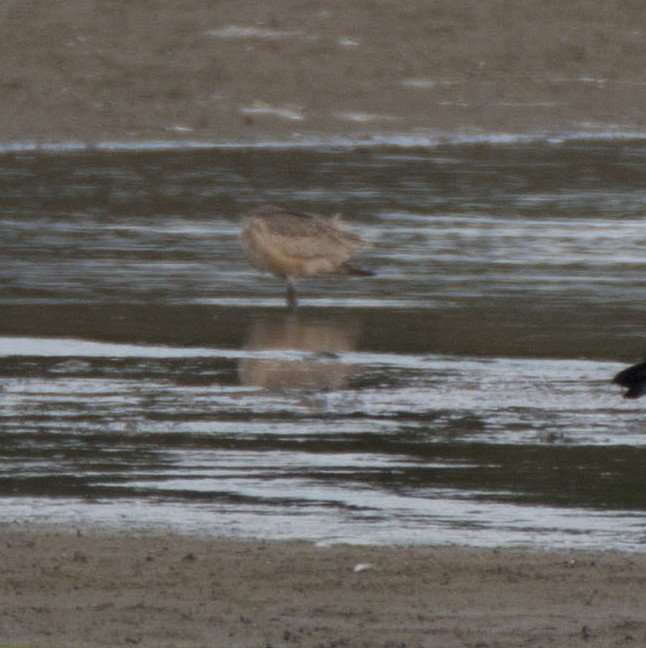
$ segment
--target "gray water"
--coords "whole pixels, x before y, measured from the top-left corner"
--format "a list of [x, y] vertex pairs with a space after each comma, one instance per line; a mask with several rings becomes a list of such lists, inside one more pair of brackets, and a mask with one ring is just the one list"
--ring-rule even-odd
[[[422, 543], [642, 549], [646, 548], [646, 401], [626, 401], [610, 378], [646, 353], [646, 139], [566, 139], [558, 141], [451, 143], [420, 147], [201, 147], [172, 149], [7, 150], [0, 157], [0, 522], [146, 527], [186, 532], [310, 539], [319, 542]], [[327, 213], [341, 212], [374, 245], [362, 253], [360, 262], [378, 272], [375, 278], [320, 278], [300, 283], [301, 309], [292, 317], [285, 311], [282, 283], [249, 267], [236, 241], [242, 212], [263, 202]]]

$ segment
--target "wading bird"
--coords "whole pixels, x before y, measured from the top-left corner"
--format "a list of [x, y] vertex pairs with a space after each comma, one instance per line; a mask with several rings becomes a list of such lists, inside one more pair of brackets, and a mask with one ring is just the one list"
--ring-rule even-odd
[[348, 275], [373, 276], [373, 272], [354, 265], [350, 261], [356, 249], [368, 244], [344, 224], [339, 215], [328, 217], [292, 211], [273, 206], [262, 206], [251, 210], [246, 214], [240, 237], [243, 249], [250, 263], [259, 270], [272, 273], [287, 282], [287, 304], [291, 310], [295, 309], [297, 302], [294, 279], [298, 277], [324, 275]]
[[625, 398], [636, 399], [646, 394], [646, 361], [627, 368], [618, 373], [613, 379], [613, 383], [617, 384], [628, 389], [624, 396]]

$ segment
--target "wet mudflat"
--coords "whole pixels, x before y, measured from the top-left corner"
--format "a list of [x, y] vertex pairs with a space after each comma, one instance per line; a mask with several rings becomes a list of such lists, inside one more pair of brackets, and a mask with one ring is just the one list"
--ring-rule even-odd
[[[644, 403], [624, 400], [609, 380], [616, 371], [643, 356], [645, 314], [644, 141], [593, 140], [457, 143], [419, 148], [297, 149], [230, 148], [126, 151], [11, 152], [0, 157], [0, 299], [2, 310], [0, 325], [0, 491], [3, 520], [147, 526], [238, 535], [375, 543], [440, 543], [641, 549], [646, 539], [643, 481], [645, 450]], [[273, 277], [260, 275], [245, 263], [237, 239], [242, 212], [265, 202], [327, 213], [341, 212], [374, 246], [360, 256], [377, 277], [308, 280], [299, 285], [302, 307], [294, 317], [284, 310], [284, 286]]]

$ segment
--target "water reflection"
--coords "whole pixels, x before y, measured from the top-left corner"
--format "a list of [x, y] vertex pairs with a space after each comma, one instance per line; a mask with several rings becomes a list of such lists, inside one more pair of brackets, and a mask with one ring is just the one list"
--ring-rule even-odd
[[358, 322], [354, 320], [309, 318], [302, 314], [294, 313], [275, 318], [255, 320], [249, 328], [245, 349], [257, 351], [295, 351], [303, 353], [266, 357], [242, 358], [239, 364], [239, 377], [243, 385], [261, 387], [271, 391], [279, 391], [289, 389], [300, 389], [328, 391], [341, 389], [347, 385], [354, 367], [340, 358], [337, 354], [353, 350], [358, 333]]

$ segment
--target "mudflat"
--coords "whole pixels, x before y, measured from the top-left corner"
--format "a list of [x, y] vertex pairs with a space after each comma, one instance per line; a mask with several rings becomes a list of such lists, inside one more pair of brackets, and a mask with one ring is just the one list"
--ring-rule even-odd
[[605, 130], [643, 131], [646, 127], [646, 17], [642, 0], [602, 2], [595, 0], [437, 0], [293, 1], [211, 0], [108, 2], [101, 0], [11, 0], [0, 5], [0, 114], [3, 142], [30, 141], [34, 142], [137, 140], [261, 141], [315, 136], [365, 138], [424, 130], [451, 132], [464, 129], [506, 133]]
[[568, 646], [640, 646], [646, 644], [644, 589], [646, 582], [646, 556], [640, 554], [596, 553], [577, 551], [546, 552], [438, 547], [315, 546], [308, 543], [208, 538], [145, 532], [90, 532], [38, 530], [5, 526], [0, 532], [0, 559], [3, 565], [0, 594], [0, 644], [40, 646], [81, 645], [208, 646], [215, 648], [288, 647], [363, 647], [368, 648]]

